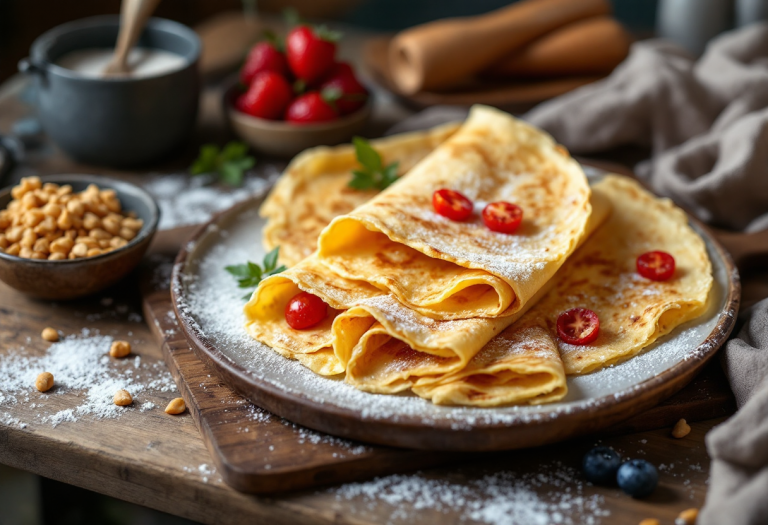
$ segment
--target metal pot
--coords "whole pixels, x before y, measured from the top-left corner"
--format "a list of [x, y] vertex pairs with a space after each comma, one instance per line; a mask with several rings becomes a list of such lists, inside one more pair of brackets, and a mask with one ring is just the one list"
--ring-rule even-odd
[[89, 78], [54, 64], [60, 57], [71, 51], [89, 48], [114, 48], [119, 28], [119, 16], [98, 16], [63, 24], [43, 34], [34, 41], [29, 58], [20, 61], [18, 69], [33, 76], [37, 88], [39, 117], [45, 132], [69, 155], [82, 162], [119, 167], [144, 164], [157, 160], [180, 146], [194, 128], [198, 107], [200, 84], [198, 69], [201, 44], [195, 32], [186, 26], [169, 20], [153, 18], [148, 21], [137, 46], [168, 51], [182, 56], [187, 63], [181, 68], [150, 77], [123, 77]]

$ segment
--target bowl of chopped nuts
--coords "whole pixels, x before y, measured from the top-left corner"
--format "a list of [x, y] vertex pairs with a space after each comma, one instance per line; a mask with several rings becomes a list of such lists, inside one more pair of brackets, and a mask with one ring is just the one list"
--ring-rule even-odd
[[90, 175], [57, 175], [40, 178], [36, 177], [23, 178], [17, 186], [0, 191], [0, 281], [28, 295], [42, 299], [63, 300], [89, 295], [116, 283], [137, 266], [149, 246], [159, 221], [159, 210], [155, 201], [146, 191], [131, 183]]

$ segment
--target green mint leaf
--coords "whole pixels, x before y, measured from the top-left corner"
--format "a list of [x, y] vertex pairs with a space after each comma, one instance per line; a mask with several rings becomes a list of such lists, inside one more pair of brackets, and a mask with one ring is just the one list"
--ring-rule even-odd
[[354, 136], [353, 142], [357, 159], [360, 164], [367, 170], [371, 172], [378, 172], [382, 170], [382, 160], [379, 154], [370, 144], [367, 140], [358, 136]]
[[362, 171], [358, 170], [353, 170], [353, 178], [349, 182], [347, 186], [354, 189], [363, 191], [371, 189], [375, 187], [375, 182], [372, 176], [367, 172]]
[[278, 267], [267, 272], [263, 274], [263, 278], [269, 277], [280, 273], [286, 270], [288, 268], [284, 265], [282, 265]]
[[216, 172], [217, 161], [219, 154], [219, 147], [213, 144], [207, 144], [202, 146], [201, 145], [200, 153], [198, 157], [194, 162], [190, 170], [193, 175], [197, 175]]
[[279, 246], [265, 255], [263, 262], [263, 266], [265, 271], [269, 271], [274, 270], [277, 264], [278, 257], [279, 253]]
[[241, 159], [247, 156], [248, 146], [242, 142], [232, 141], [225, 145], [218, 159], [222, 162]]
[[323, 40], [330, 42], [338, 42], [343, 37], [343, 33], [338, 31], [332, 30], [325, 25], [322, 25], [314, 27], [314, 32], [317, 37]]
[[239, 278], [243, 278], [250, 275], [250, 270], [248, 265], [243, 264], [241, 265], [236, 265], [226, 266], [225, 270], [232, 275]]
[[251, 276], [255, 276], [260, 278], [262, 274], [262, 268], [257, 264], [250, 261], [249, 262], [248, 260], [247, 265], [249, 269], [249, 275]]
[[285, 43], [273, 30], [265, 29], [262, 34], [263, 34], [263, 39], [275, 47], [275, 49], [283, 53], [285, 52]]
[[379, 186], [380, 189], [385, 189], [399, 179], [397, 173], [399, 162], [393, 162], [384, 169], [383, 176], [381, 182]]
[[241, 186], [244, 176], [244, 170], [239, 167], [236, 163], [230, 162], [226, 162], [221, 165], [219, 172], [221, 181], [230, 186]]
[[246, 294], [241, 297], [242, 300], [249, 301], [251, 298], [253, 294], [253, 291], [250, 292]]

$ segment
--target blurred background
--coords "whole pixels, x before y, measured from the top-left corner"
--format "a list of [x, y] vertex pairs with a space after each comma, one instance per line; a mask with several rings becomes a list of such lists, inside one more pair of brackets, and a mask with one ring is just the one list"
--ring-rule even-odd
[[[261, 12], [278, 14], [288, 7], [295, 7], [306, 18], [335, 20], [367, 29], [392, 32], [439, 18], [483, 13], [515, 2], [506, 0], [270, 0], [163, 0], [154, 15], [171, 19], [193, 26], [221, 12], [254, 6]], [[0, 0], [0, 79], [5, 79], [16, 72], [18, 61], [27, 55], [32, 41], [45, 31], [65, 22], [93, 15], [119, 13], [120, 0], [80, 0], [63, 2], [59, 0]], [[612, 0], [616, 18], [637, 36], [648, 36], [652, 34], [656, 16], [658, 0]]]

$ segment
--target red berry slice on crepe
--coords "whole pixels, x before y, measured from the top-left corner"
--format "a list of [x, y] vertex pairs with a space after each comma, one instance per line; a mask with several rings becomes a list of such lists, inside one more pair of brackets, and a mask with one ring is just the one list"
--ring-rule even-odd
[[301, 292], [291, 298], [285, 309], [285, 317], [286, 321], [291, 328], [298, 330], [308, 329], [322, 321], [325, 317], [327, 313], [327, 305], [318, 297], [306, 292]]
[[584, 308], [573, 308], [560, 314], [557, 320], [557, 330], [559, 338], [566, 343], [574, 345], [585, 345], [591, 343], [598, 337], [599, 331], [599, 320], [597, 315], [594, 311]]
[[286, 50], [289, 67], [297, 78], [304, 80], [307, 84], [311, 84], [321, 79], [331, 68], [335, 60], [336, 45], [334, 41], [340, 38], [338, 34], [321, 28], [313, 29], [306, 25], [299, 25], [290, 31], [286, 40]]
[[675, 260], [673, 256], [663, 251], [653, 251], [642, 254], [638, 257], [636, 261], [637, 270], [640, 275], [648, 279], [656, 281], [664, 281], [669, 279], [674, 275], [675, 269]]
[[366, 89], [358, 80], [349, 64], [341, 62], [334, 65], [321, 84], [321, 90], [334, 89], [340, 91], [340, 96], [336, 104], [340, 114], [345, 115], [353, 113], [362, 107], [365, 103], [368, 97], [368, 93]]
[[288, 63], [285, 55], [278, 50], [275, 45], [269, 42], [258, 42], [250, 51], [240, 72], [240, 81], [244, 86], [249, 86], [257, 74], [266, 71], [271, 71], [279, 74], [285, 78], [289, 73]]
[[286, 121], [298, 124], [307, 124], [323, 122], [334, 120], [338, 117], [337, 111], [334, 107], [332, 97], [325, 96], [319, 92], [310, 92], [296, 98], [289, 106], [286, 111], [285, 116]]
[[434, 192], [432, 201], [434, 209], [438, 214], [454, 221], [462, 221], [468, 218], [472, 214], [473, 208], [472, 202], [465, 196], [459, 192], [448, 189], [441, 189]]
[[256, 75], [247, 92], [238, 98], [235, 105], [238, 110], [253, 116], [266, 119], [280, 119], [293, 96], [291, 85], [280, 74], [270, 71], [265, 71]]
[[482, 217], [485, 224], [491, 231], [502, 233], [513, 233], [519, 226], [523, 217], [523, 210], [518, 206], [508, 202], [500, 201], [488, 204], [482, 211]]

